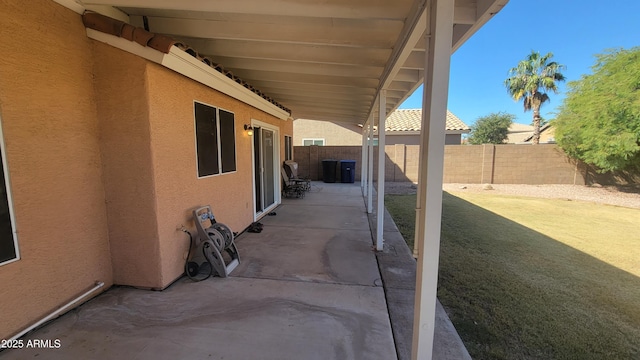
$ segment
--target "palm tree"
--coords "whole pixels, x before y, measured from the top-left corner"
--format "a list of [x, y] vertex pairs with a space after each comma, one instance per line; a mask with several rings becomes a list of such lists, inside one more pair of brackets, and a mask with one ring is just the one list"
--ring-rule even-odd
[[510, 69], [509, 76], [504, 82], [508, 92], [513, 99], [517, 101], [524, 98], [524, 111], [533, 110], [533, 124], [534, 128], [533, 143], [538, 145], [540, 136], [540, 125], [541, 119], [540, 112], [540, 108], [543, 103], [549, 101], [549, 97], [545, 91], [552, 91], [557, 94], [557, 82], [566, 80], [564, 76], [560, 71], [566, 67], [555, 62], [548, 62], [554, 55], [551, 53], [541, 56], [539, 52], [532, 51], [525, 60], [520, 61], [516, 67]]

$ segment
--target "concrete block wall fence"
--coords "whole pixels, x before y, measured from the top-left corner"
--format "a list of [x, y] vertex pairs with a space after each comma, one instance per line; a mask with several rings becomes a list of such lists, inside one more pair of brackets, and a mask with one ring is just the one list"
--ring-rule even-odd
[[[617, 174], [599, 174], [595, 176], [595, 172], [587, 166], [571, 159], [555, 144], [525, 145], [445, 145], [445, 153], [443, 182], [451, 183], [534, 184], [572, 184], [583, 185], [595, 182], [605, 185], [625, 184], [637, 181], [640, 177], [636, 174], [624, 176]], [[299, 163], [299, 174], [315, 180], [322, 180], [322, 159], [356, 160], [355, 181], [361, 180], [361, 146], [295, 146], [293, 159]], [[388, 182], [418, 182], [419, 145], [386, 145], [385, 177]], [[374, 164], [377, 164], [377, 151], [374, 151]], [[374, 179], [377, 179], [377, 166], [374, 166]]]

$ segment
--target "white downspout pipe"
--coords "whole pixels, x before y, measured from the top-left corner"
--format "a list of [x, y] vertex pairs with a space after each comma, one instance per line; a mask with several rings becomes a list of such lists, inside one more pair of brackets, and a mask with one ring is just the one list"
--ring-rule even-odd
[[384, 207], [385, 169], [386, 156], [385, 147], [385, 131], [386, 109], [386, 90], [384, 89], [380, 91], [379, 98], [379, 110], [378, 133], [378, 176], [377, 199], [377, 206], [376, 251], [383, 251], [383, 244], [385, 205]]
[[52, 319], [58, 316], [71, 308], [76, 304], [100, 288], [104, 286], [104, 282], [98, 281], [100, 282], [96, 282], [95, 286], [86, 292], [61, 307], [57, 310], [53, 312], [49, 315], [23, 330], [12, 337], [11, 340], [16, 340], [32, 330]]

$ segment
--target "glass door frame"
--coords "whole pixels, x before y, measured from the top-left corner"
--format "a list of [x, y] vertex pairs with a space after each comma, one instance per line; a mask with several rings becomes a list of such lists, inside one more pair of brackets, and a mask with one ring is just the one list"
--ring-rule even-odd
[[[274, 187], [274, 203], [270, 206], [261, 210], [256, 209], [256, 186], [258, 185], [256, 182], [256, 161], [262, 161], [262, 159], [256, 159], [255, 146], [255, 139], [252, 139], [251, 143], [252, 149], [251, 155], [252, 161], [252, 194], [254, 221], [256, 221], [275, 209], [281, 202], [281, 175], [280, 168], [281, 164], [280, 153], [280, 129], [276, 126], [253, 119], [251, 121], [251, 126], [255, 128], [259, 128], [258, 131], [254, 131], [253, 137], [262, 137], [262, 128], [273, 132], [274, 136], [273, 173], [274, 177], [273, 181]], [[261, 187], [262, 202], [264, 205], [264, 186], [263, 173], [260, 177]], [[262, 149], [261, 148], [260, 155], [264, 156]]]

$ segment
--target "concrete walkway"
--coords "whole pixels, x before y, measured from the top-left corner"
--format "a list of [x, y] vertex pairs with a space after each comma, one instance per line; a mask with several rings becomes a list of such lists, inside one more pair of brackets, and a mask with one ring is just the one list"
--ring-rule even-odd
[[[156, 292], [125, 287], [116, 287], [23, 338], [25, 342], [29, 339], [60, 339], [60, 349], [28, 349], [3, 351], [0, 355], [2, 359], [67, 359], [71, 358], [104, 359], [319, 359], [344, 359], [388, 360], [409, 358], [411, 345], [411, 328], [415, 263], [392, 222], [384, 236], [389, 239], [383, 254], [373, 252], [371, 230], [358, 184], [333, 184], [316, 183], [304, 199], [285, 199], [274, 215], [263, 217], [264, 230], [260, 233], [244, 233], [236, 240], [242, 262], [228, 279], [214, 278], [198, 283], [182, 278], [164, 291]], [[446, 334], [436, 347], [448, 349], [460, 346], [447, 344], [448, 334], [439, 324], [436, 331]], [[442, 357], [434, 350], [435, 359], [465, 359], [462, 355]]]

